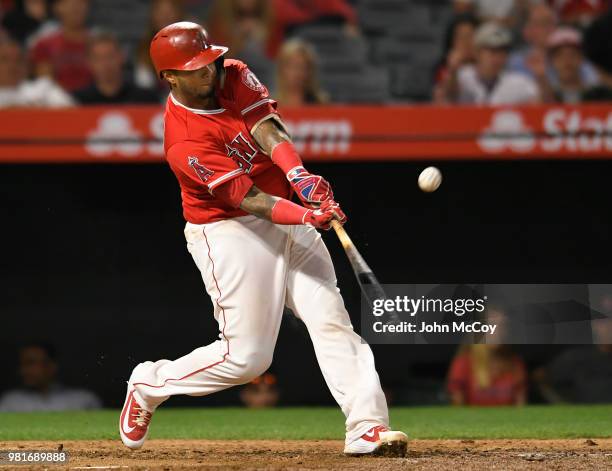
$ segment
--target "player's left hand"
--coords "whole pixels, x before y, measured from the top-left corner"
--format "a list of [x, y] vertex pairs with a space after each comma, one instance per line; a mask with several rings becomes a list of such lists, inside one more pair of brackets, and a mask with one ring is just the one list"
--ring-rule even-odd
[[309, 173], [304, 167], [296, 167], [287, 173], [287, 177], [292, 187], [296, 192], [305, 207], [312, 209], [318, 208], [321, 203], [329, 200], [333, 200], [333, 193], [330, 185], [323, 177]]

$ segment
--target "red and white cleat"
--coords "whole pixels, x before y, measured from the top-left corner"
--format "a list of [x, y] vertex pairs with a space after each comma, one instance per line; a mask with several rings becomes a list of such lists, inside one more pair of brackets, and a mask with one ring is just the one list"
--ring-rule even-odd
[[148, 434], [150, 421], [152, 416], [152, 411], [147, 410], [137, 400], [134, 395], [135, 388], [128, 382], [128, 390], [125, 402], [121, 413], [119, 427], [121, 439], [126, 446], [132, 449], [137, 449], [141, 448], [145, 441]]
[[356, 440], [345, 446], [344, 453], [352, 456], [373, 455], [389, 457], [406, 457], [408, 438], [405, 433], [398, 431], [392, 431], [383, 425], [379, 425], [372, 428]]

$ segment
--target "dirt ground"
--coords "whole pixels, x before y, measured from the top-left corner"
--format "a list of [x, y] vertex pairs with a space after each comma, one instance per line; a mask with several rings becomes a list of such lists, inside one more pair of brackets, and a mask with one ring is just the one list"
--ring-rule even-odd
[[[409, 445], [408, 457], [393, 459], [368, 457], [352, 458], [342, 456], [342, 441], [218, 441], [196, 440], [150, 440], [140, 451], [131, 451], [123, 447], [119, 441], [66, 441], [61, 444], [70, 454], [69, 466], [0, 466], [0, 470], [13, 469], [19, 470], [30, 469], [99, 469], [168, 470], [191, 469], [289, 470], [324, 469], [337, 471], [341, 469], [362, 470], [404, 469], [417, 470], [519, 470], [542, 469], [578, 471], [612, 469], [612, 439], [575, 440], [412, 440]], [[0, 450], [57, 450], [60, 442], [1, 442]]]

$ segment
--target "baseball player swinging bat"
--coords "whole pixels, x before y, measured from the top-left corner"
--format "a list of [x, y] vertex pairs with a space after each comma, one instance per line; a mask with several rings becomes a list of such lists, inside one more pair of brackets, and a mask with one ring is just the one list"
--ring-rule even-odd
[[[354, 331], [338, 288], [331, 258], [317, 229], [327, 229], [335, 217], [339, 226], [347, 220], [339, 204], [334, 201], [331, 186], [324, 178], [307, 171], [289, 136], [273, 98], [244, 62], [223, 58], [229, 48], [211, 43], [203, 26], [186, 21], [167, 25], [152, 38], [150, 52], [157, 75], [171, 86], [164, 116], [164, 148], [166, 160], [175, 175], [181, 191], [187, 248], [200, 272], [219, 326], [219, 339], [174, 360], [145, 361], [135, 366], [129, 378], [124, 405], [119, 418], [119, 432], [124, 445], [135, 450], [144, 446], [155, 411], [172, 395], [202, 396], [249, 382], [266, 371], [271, 363], [285, 306], [306, 324], [328, 387], [346, 416], [344, 454], [406, 456], [407, 435], [389, 428], [388, 409], [369, 346]], [[295, 193], [301, 204], [289, 201]]]

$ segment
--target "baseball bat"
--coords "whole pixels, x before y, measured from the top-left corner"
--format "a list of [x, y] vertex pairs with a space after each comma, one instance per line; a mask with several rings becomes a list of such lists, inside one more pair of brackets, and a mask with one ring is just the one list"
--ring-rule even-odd
[[[348, 258], [356, 277], [361, 290], [371, 307], [376, 299], [387, 299], [386, 294], [375, 275], [353, 243], [348, 234], [341, 224], [337, 220], [332, 220], [331, 224]], [[391, 322], [396, 323], [401, 321], [395, 312], [390, 312], [388, 317]]]

